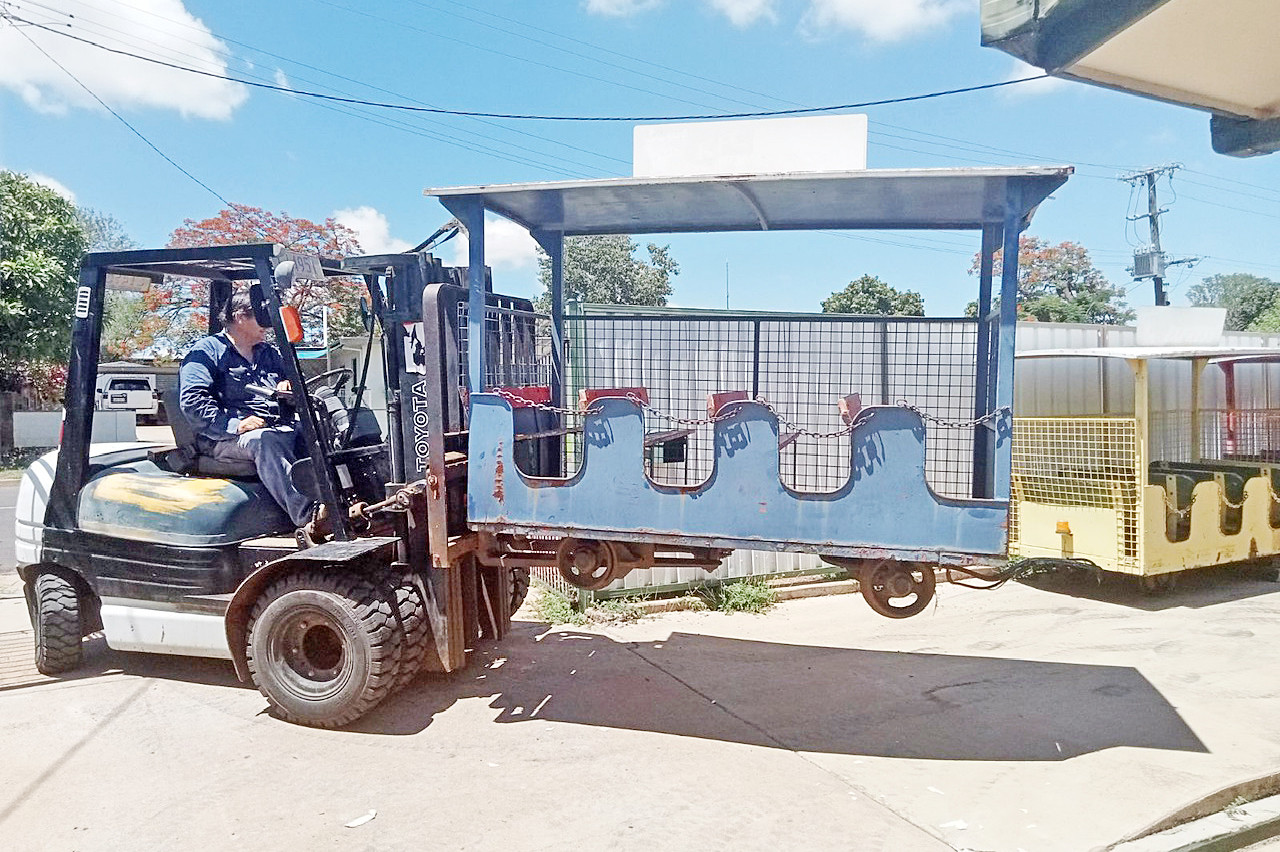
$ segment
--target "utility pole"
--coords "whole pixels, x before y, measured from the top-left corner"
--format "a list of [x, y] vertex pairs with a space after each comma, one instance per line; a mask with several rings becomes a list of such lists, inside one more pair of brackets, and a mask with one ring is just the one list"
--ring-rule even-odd
[[1180, 168], [1181, 164], [1171, 164], [1134, 172], [1118, 178], [1136, 187], [1144, 183], [1147, 191], [1148, 213], [1128, 217], [1129, 222], [1147, 218], [1149, 225], [1149, 246], [1134, 252], [1134, 265], [1131, 271], [1135, 279], [1151, 278], [1154, 286], [1154, 305], [1165, 306], [1169, 304], [1167, 292], [1164, 285], [1164, 276], [1167, 266], [1178, 264], [1194, 264], [1200, 258], [1183, 258], [1168, 262], [1161, 248], [1160, 241], [1159, 216], [1167, 211], [1160, 208], [1158, 202], [1157, 181], [1160, 176], [1167, 174], [1171, 177]]

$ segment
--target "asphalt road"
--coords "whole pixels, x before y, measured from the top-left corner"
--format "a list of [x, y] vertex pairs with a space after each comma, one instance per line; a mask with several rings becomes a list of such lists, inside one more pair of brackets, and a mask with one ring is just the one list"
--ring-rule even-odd
[[1280, 764], [1280, 668], [1273, 663], [1280, 636], [1280, 585], [1262, 571], [1214, 570], [1188, 577], [1167, 597], [1147, 598], [1132, 583], [1065, 577], [984, 592], [945, 586], [929, 611], [902, 621], [881, 619], [850, 595], [788, 602], [765, 616], [680, 613], [610, 627], [552, 628], [523, 619], [500, 645], [480, 644], [467, 669], [450, 676], [425, 676], [344, 731], [315, 731], [273, 720], [257, 690], [238, 684], [226, 662], [115, 652], [91, 639], [83, 669], [57, 681], [21, 676], [31, 657], [30, 631], [8, 634], [15, 680], [0, 692], [0, 827], [6, 851], [214, 848], [550, 850], [579, 849], [765, 852], [792, 848], [927, 852], [966, 849], [1068, 852], [1101, 848], [1240, 782], [1275, 777]]

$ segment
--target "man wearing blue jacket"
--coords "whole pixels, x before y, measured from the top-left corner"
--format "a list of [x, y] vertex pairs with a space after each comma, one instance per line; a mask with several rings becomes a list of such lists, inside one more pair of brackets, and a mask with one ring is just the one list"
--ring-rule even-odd
[[223, 310], [223, 330], [198, 341], [183, 359], [179, 372], [179, 397], [181, 412], [198, 432], [201, 452], [221, 461], [253, 460], [259, 479], [299, 528], [312, 519], [316, 503], [293, 485], [288, 471], [298, 456], [300, 436], [293, 426], [293, 416], [283, 417], [278, 402], [248, 390], [249, 384], [288, 391], [281, 354], [264, 339], [268, 329], [258, 325], [249, 294], [241, 291], [230, 298]]

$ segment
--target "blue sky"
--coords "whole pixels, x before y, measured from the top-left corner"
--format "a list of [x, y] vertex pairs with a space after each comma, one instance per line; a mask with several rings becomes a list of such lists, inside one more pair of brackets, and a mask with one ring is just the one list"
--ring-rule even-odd
[[[176, 64], [300, 89], [463, 110], [592, 116], [708, 114], [851, 103], [995, 82], [1035, 73], [1001, 52], [979, 47], [977, 0], [564, 0], [533, 3], [502, 0], [277, 0], [8, 0], [8, 14], [95, 42]], [[225, 199], [313, 219], [334, 216], [358, 229], [368, 252], [413, 245], [449, 218], [423, 187], [628, 175], [632, 164], [630, 123], [523, 122], [423, 116], [364, 107], [325, 105], [298, 96], [250, 88], [114, 55], [32, 26], [0, 25], [0, 165], [54, 182], [81, 204], [114, 215], [143, 246], [160, 246], [183, 219], [211, 217], [223, 204], [141, 141], [50, 60], [57, 60], [165, 154]], [[1173, 256], [1203, 256], [1195, 268], [1175, 267], [1170, 277], [1173, 303], [1184, 303], [1187, 286], [1210, 274], [1243, 271], [1280, 279], [1275, 233], [1280, 221], [1280, 155], [1244, 160], [1215, 155], [1210, 149], [1207, 114], [1079, 84], [1051, 81], [870, 109], [869, 167], [883, 168], [1066, 163], [1078, 172], [1038, 213], [1030, 232], [1051, 241], [1082, 242], [1112, 281], [1132, 289], [1130, 304], [1151, 304], [1151, 286], [1133, 284], [1125, 270], [1146, 226], [1125, 221], [1139, 201], [1118, 174], [1175, 161], [1186, 167], [1161, 186], [1163, 247]], [[977, 281], [967, 274], [976, 233], [900, 233], [867, 235], [795, 234], [659, 237], [681, 264], [673, 304], [723, 308], [728, 264], [732, 308], [817, 310], [822, 299], [865, 272], [923, 294], [929, 315], [956, 315], [973, 296]], [[538, 288], [530, 245], [514, 229], [494, 225], [488, 241], [498, 289], [532, 296]]]

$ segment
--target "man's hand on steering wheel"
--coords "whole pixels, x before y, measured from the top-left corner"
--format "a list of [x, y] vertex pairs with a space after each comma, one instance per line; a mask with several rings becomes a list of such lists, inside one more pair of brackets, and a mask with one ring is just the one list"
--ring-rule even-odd
[[253, 430], [266, 428], [267, 424], [264, 419], [255, 415], [251, 415], [241, 420], [237, 428], [237, 434], [243, 434]]

